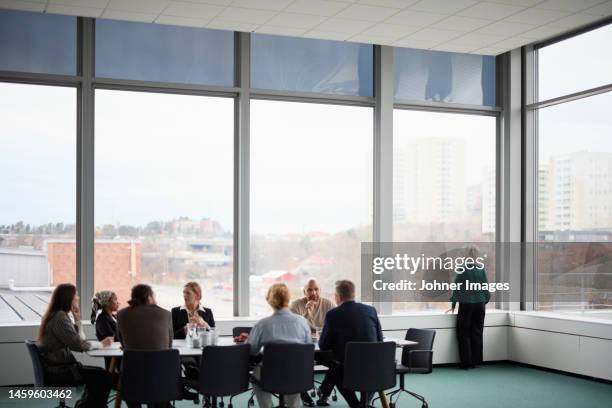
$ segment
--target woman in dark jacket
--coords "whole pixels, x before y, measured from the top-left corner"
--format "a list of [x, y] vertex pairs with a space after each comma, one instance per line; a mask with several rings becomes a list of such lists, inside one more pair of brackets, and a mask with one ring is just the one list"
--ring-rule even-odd
[[[108, 337], [112, 337], [114, 341], [118, 341], [117, 334], [117, 324], [115, 315], [119, 308], [119, 303], [116, 294], [111, 291], [100, 291], [95, 294], [92, 300], [92, 304], [91, 323], [95, 325], [97, 339], [101, 340]], [[112, 358], [105, 357], [105, 366], [108, 370]], [[120, 365], [120, 358], [116, 366], [117, 370]], [[113, 383], [116, 383], [117, 378], [114, 378]]]
[[200, 302], [202, 298], [202, 293], [200, 285], [196, 282], [188, 282], [183, 289], [184, 305], [176, 307], [171, 310], [174, 335], [174, 339], [186, 339], [187, 324], [192, 324], [198, 327], [207, 328], [215, 328], [215, 323], [213, 313], [211, 309], [201, 306]]
[[92, 306], [91, 323], [95, 324], [96, 332], [96, 336], [98, 340], [108, 337], [113, 337], [114, 341], [117, 341], [117, 324], [115, 315], [119, 308], [119, 303], [116, 294], [111, 291], [101, 291], [96, 293], [92, 300]]
[[78, 294], [74, 285], [70, 284], [59, 284], [53, 293], [47, 310], [42, 318], [38, 336], [45, 371], [53, 385], [70, 386], [85, 384], [85, 390], [81, 399], [76, 405], [86, 407], [106, 407], [111, 384], [110, 374], [102, 368], [85, 366], [78, 363], [71, 351], [82, 352], [97, 348], [108, 346], [112, 343], [113, 339], [109, 337], [105, 338], [100, 342], [86, 341], [82, 333]]
[[[466, 286], [467, 280], [472, 284], [488, 284], [485, 268], [479, 266], [474, 262], [466, 262], [465, 272], [456, 275], [455, 283], [461, 284], [461, 289], [453, 291], [451, 298], [451, 308], [446, 311], [454, 313], [456, 303], [459, 303], [456, 327], [456, 334], [459, 348], [460, 368], [465, 369], [473, 368], [483, 363], [483, 334], [486, 306], [490, 299], [490, 292], [486, 290], [467, 290]], [[467, 250], [466, 260], [476, 260], [479, 255], [478, 249], [472, 247]]]

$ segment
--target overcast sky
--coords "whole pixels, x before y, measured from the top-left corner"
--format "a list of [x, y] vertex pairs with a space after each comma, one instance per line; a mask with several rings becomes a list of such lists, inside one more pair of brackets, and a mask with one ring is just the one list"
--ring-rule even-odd
[[[221, 98], [111, 91], [96, 91], [96, 225], [117, 224], [144, 225], [148, 222], [186, 216], [196, 219], [209, 217], [220, 221], [225, 229], [232, 230], [233, 170], [233, 100]], [[334, 232], [370, 222], [371, 198], [373, 113], [371, 108], [253, 100], [251, 107], [251, 226], [253, 231], [264, 233], [299, 233], [316, 230]], [[69, 88], [0, 83], [0, 225], [20, 221], [37, 225], [50, 222], [74, 223], [75, 219], [76, 149], [76, 90]], [[543, 164], [553, 155], [583, 150], [612, 152], [612, 93], [596, 96], [540, 110], [540, 159]], [[540, 96], [546, 98], [612, 82], [612, 53], [604, 53], [602, 44], [612, 44], [612, 25], [604, 29], [543, 49], [540, 55]], [[404, 111], [395, 113], [395, 142], [398, 147], [413, 137], [426, 136], [460, 137], [467, 143], [466, 178], [469, 185], [481, 182], [483, 167], [495, 152], [495, 123], [491, 117]]]

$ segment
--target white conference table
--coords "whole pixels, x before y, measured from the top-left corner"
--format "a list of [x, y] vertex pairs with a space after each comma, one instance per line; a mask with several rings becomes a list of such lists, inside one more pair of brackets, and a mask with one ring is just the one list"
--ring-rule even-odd
[[[87, 354], [92, 357], [120, 357], [123, 355], [123, 351], [120, 346], [120, 342], [114, 342], [111, 346], [103, 348], [88, 351]], [[181, 356], [200, 356], [202, 353], [202, 347], [196, 347], [196, 348], [188, 346], [186, 340], [173, 340], [172, 344], [172, 348], [178, 350]], [[419, 343], [413, 341], [389, 338], [384, 338], [383, 341], [391, 341], [396, 343], [397, 347], [402, 347], [416, 345]], [[226, 337], [219, 337], [216, 345], [223, 346], [229, 346], [237, 344], [230, 335]], [[315, 350], [319, 351], [318, 343], [315, 343]]]
[[[112, 357], [111, 362], [109, 367], [109, 371], [113, 371], [117, 363], [117, 359], [123, 355], [123, 351], [119, 342], [114, 342], [111, 346], [103, 348], [88, 351], [87, 354], [92, 357]], [[186, 340], [173, 340], [172, 344], [172, 348], [178, 350], [181, 356], [202, 356], [202, 347], [195, 347], [188, 346]], [[398, 348], [419, 344], [416, 342], [407, 340], [388, 338], [382, 340], [395, 342]], [[230, 346], [236, 344], [231, 336], [219, 337], [216, 345], [223, 346]], [[382, 404], [384, 408], [389, 408], [386, 396], [383, 391], [379, 391], [379, 395]], [[115, 408], [120, 408], [122, 399], [118, 389], [115, 401]], [[318, 342], [315, 342], [315, 350], [319, 351]]]

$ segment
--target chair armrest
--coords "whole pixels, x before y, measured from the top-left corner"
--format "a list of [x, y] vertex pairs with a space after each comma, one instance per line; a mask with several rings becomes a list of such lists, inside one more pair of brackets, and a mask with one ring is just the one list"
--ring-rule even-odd
[[412, 370], [412, 359], [415, 354], [427, 354], [429, 358], [428, 363], [428, 367], [429, 371], [427, 372], [432, 372], [433, 351], [434, 350], [409, 350], [408, 355], [408, 363], [409, 372], [413, 371]]

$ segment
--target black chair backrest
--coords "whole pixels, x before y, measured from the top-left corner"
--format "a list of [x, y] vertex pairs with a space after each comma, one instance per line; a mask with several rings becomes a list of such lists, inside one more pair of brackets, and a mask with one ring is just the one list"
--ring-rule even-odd
[[36, 342], [29, 339], [25, 339], [25, 344], [30, 356], [32, 363], [34, 374], [35, 383], [33, 384], [37, 387], [44, 387], [46, 384], [46, 380], [42, 358], [40, 350]]
[[235, 337], [239, 336], [241, 333], [245, 333], [250, 334], [252, 327], [244, 326], [240, 326], [238, 327], [233, 327], [232, 332], [232, 336]]
[[349, 342], [346, 344], [345, 355], [343, 381], [344, 387], [352, 391], [367, 392], [374, 392], [389, 389], [395, 386], [396, 382], [395, 367], [396, 369], [395, 358], [396, 343], [392, 342]]
[[157, 351], [125, 350], [122, 359], [121, 382], [122, 398], [128, 402], [153, 404], [178, 400], [181, 396], [181, 389], [180, 380], [181, 372], [179, 351], [174, 349]]
[[200, 393], [207, 396], [219, 397], [233, 395], [246, 391], [249, 386], [249, 375], [250, 345], [246, 344], [241, 345], [219, 346], [210, 346], [204, 347], [200, 364], [199, 383], [198, 388]]
[[298, 393], [307, 391], [313, 388], [314, 362], [314, 344], [269, 343], [264, 346], [262, 366], [261, 370], [260, 385], [264, 391], [285, 395]]
[[423, 353], [412, 353], [411, 360], [409, 362], [409, 352], [412, 350], [432, 350], [436, 332], [434, 330], [411, 328], [406, 331], [405, 339], [417, 342], [417, 345], [403, 347], [401, 364], [414, 369], [423, 369], [429, 372], [432, 370], [432, 365], [431, 354]]

